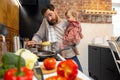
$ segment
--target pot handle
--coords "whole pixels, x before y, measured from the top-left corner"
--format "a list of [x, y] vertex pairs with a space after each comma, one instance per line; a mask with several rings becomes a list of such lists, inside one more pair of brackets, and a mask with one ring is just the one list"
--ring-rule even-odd
[[68, 50], [74, 46], [69, 46], [71, 47], [66, 47], [63, 49], [58, 50], [55, 52], [54, 53], [56, 54], [61, 52], [65, 50]]

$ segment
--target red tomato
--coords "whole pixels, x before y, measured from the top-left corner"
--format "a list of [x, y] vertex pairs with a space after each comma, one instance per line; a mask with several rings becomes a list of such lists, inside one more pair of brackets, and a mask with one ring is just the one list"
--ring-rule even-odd
[[49, 70], [54, 69], [56, 65], [56, 59], [54, 58], [47, 58], [45, 59], [44, 59], [43, 63], [46, 69]]
[[50, 77], [49, 77], [45, 80], [68, 80], [64, 77], [60, 76], [52, 76]]
[[74, 80], [76, 77], [78, 73], [78, 65], [71, 59], [63, 61], [62, 61], [58, 64], [57, 69], [57, 74], [58, 76], [62, 76], [66, 78], [68, 79], [66, 80]]

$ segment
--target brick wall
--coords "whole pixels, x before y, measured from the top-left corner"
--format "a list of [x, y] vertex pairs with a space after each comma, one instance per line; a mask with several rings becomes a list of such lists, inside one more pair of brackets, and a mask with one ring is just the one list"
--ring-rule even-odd
[[[73, 8], [78, 11], [78, 17], [79, 21], [83, 22], [92, 23], [112, 23], [112, 16], [110, 15], [86, 15], [82, 14], [82, 10], [84, 9], [95, 10], [110, 10], [108, 11], [112, 10], [112, 7], [111, 0], [51, 0], [51, 3], [55, 5], [55, 6], [58, 11], [58, 15], [59, 13], [60, 17], [64, 18], [64, 14], [67, 9], [72, 8]], [[105, 4], [107, 5], [104, 5]]]

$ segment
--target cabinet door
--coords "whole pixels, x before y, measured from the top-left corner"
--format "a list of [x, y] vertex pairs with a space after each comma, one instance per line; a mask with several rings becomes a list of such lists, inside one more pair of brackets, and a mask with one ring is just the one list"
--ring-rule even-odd
[[101, 80], [120, 80], [120, 75], [116, 69], [117, 68], [113, 68], [107, 65], [102, 65], [101, 68]]
[[88, 56], [89, 60], [88, 58], [89, 62], [88, 60], [89, 69], [88, 67], [89, 71], [89, 75], [95, 79], [96, 80], [100, 80], [100, 48], [98, 47], [92, 46], [88, 46], [88, 54], [89, 58]]
[[108, 48], [101, 48], [101, 65], [104, 65], [102, 64], [115, 68], [115, 63], [110, 49]]
[[109, 48], [101, 48], [101, 80], [120, 80], [120, 75], [117, 70], [117, 68], [114, 61], [112, 54]]

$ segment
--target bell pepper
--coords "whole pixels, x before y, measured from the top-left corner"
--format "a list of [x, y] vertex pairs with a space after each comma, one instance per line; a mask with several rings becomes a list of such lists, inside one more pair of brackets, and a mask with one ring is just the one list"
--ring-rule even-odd
[[57, 76], [51, 76], [45, 79], [46, 80], [68, 80], [64, 77], [60, 76], [55, 75]]
[[25, 67], [21, 67], [21, 61], [20, 63], [21, 59], [21, 55], [24, 50], [23, 49], [20, 53], [18, 63], [18, 67], [17, 68], [13, 68], [6, 71], [4, 75], [4, 80], [32, 80], [33, 79], [33, 75], [34, 75], [33, 71]]
[[67, 80], [75, 80], [76, 76], [77, 78], [78, 70], [78, 65], [71, 59], [63, 61], [62, 61], [58, 64], [57, 69], [57, 75], [60, 76], [67, 78]]

